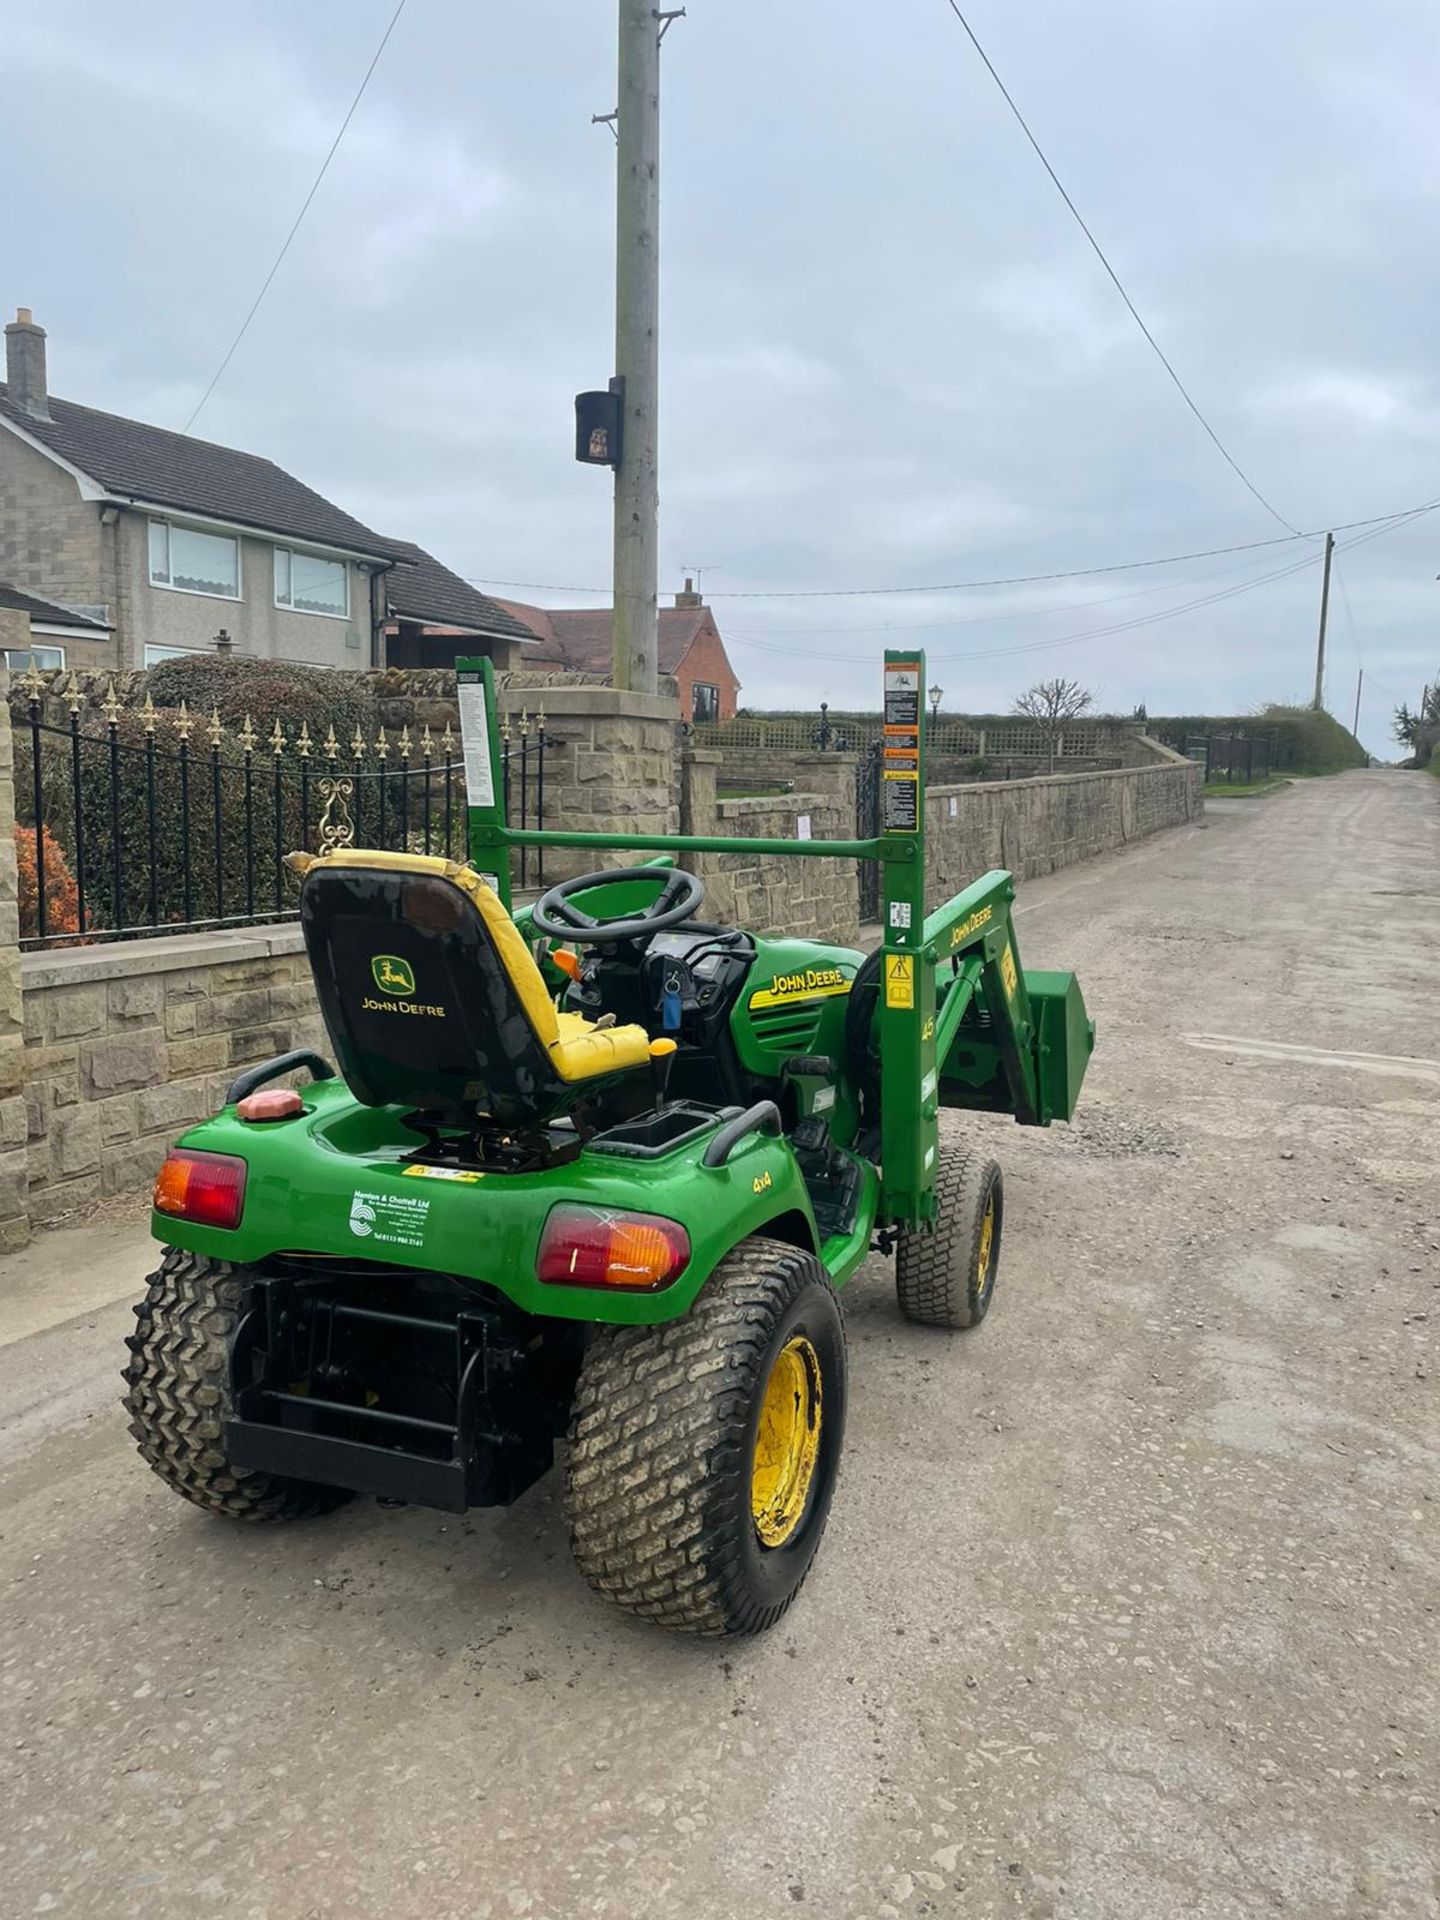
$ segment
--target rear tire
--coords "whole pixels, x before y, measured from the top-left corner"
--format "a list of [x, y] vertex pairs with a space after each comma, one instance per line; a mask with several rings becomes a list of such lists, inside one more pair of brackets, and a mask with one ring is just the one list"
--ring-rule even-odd
[[149, 1277], [146, 1297], [134, 1310], [139, 1324], [127, 1341], [132, 1357], [122, 1376], [126, 1382], [124, 1401], [141, 1455], [172, 1489], [205, 1511], [252, 1523], [301, 1519], [329, 1511], [353, 1497], [349, 1491], [230, 1466], [223, 1449], [224, 1424], [232, 1415], [228, 1352], [248, 1279], [245, 1267], [172, 1248], [166, 1249], [159, 1269]]
[[922, 1325], [959, 1330], [979, 1325], [990, 1308], [998, 1272], [1004, 1211], [1003, 1179], [998, 1162], [973, 1150], [941, 1144], [936, 1183], [937, 1216], [932, 1228], [902, 1228], [896, 1242], [896, 1283], [898, 1302], [906, 1317]]
[[722, 1261], [686, 1317], [660, 1326], [602, 1328], [587, 1349], [575, 1396], [567, 1474], [567, 1504], [575, 1558], [590, 1585], [617, 1604], [665, 1629], [713, 1637], [761, 1632], [785, 1613], [806, 1577], [823, 1534], [838, 1471], [845, 1415], [846, 1354], [839, 1300], [814, 1257], [784, 1243], [753, 1236]]

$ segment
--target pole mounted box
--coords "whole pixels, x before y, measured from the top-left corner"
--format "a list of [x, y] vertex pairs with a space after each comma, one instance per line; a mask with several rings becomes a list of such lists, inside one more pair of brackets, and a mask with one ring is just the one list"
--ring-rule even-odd
[[623, 383], [616, 382], [607, 390], [581, 392], [575, 399], [576, 423], [575, 458], [582, 463], [618, 468], [621, 462], [623, 437]]

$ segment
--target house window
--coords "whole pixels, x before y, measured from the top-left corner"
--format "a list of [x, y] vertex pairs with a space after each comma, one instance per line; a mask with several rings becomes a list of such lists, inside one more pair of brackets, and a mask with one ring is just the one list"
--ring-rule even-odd
[[234, 600], [240, 599], [239, 542], [235, 537], [210, 533], [152, 518], [149, 524], [150, 579], [153, 586]]
[[192, 657], [210, 650], [152, 644], [146, 644], [144, 651], [144, 665], [147, 669], [158, 665], [163, 661], [177, 658]]
[[65, 665], [64, 649], [57, 646], [33, 645], [28, 649], [5, 649], [3, 655], [7, 669], [13, 672], [23, 672], [33, 667], [41, 671], [60, 669]]
[[349, 618], [348, 567], [344, 562], [326, 559], [307, 553], [278, 547], [274, 549], [275, 569], [275, 599], [277, 606], [295, 611]]
[[719, 689], [715, 685], [695, 682], [692, 689], [692, 717], [695, 724], [718, 721], [719, 716]]

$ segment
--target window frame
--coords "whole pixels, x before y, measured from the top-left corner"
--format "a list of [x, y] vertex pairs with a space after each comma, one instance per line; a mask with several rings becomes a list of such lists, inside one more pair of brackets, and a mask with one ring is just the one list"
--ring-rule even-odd
[[171, 658], [194, 658], [213, 654], [214, 649], [203, 645], [195, 647], [163, 643], [146, 643], [143, 652], [143, 666], [147, 670]]
[[[180, 518], [149, 515], [147, 519], [147, 574], [150, 586], [154, 589], [238, 603], [243, 600], [243, 557], [241, 535], [221, 532]], [[235, 553], [236, 590], [233, 594], [212, 592], [208, 589], [175, 585], [173, 579], [173, 565], [170, 534], [176, 529], [231, 543]], [[156, 579], [154, 569], [153, 542], [155, 528], [164, 528], [166, 533], [165, 556], [169, 579]]]
[[[41, 672], [64, 670], [66, 663], [64, 646], [54, 646], [43, 642], [38, 645], [33, 642], [28, 648], [9, 648], [1, 650], [8, 671], [24, 673], [32, 667]], [[39, 651], [58, 656], [52, 661], [42, 665], [34, 657]], [[16, 656], [23, 656], [23, 664], [16, 666]]]
[[[351, 596], [350, 563], [333, 555], [276, 543], [273, 547], [273, 572], [274, 604], [278, 610], [306, 617], [318, 617], [349, 622], [351, 615]], [[293, 599], [293, 580], [294, 562], [297, 555], [303, 558], [320, 560], [340, 568], [344, 589], [344, 610], [338, 613], [322, 609], [295, 606]], [[279, 582], [280, 559], [283, 554], [286, 558], [290, 598], [281, 600]]]
[[[694, 681], [691, 684], [691, 710], [692, 724], [709, 724], [718, 723], [720, 716], [720, 687], [714, 683]], [[702, 719], [698, 711], [700, 703], [699, 696], [703, 693], [709, 697], [714, 710], [708, 718]]]

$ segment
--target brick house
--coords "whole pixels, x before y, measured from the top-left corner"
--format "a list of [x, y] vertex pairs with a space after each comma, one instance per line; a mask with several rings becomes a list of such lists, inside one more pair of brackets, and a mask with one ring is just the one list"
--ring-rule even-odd
[[[712, 612], [687, 578], [683, 592], [676, 593], [674, 607], [658, 609], [658, 663], [660, 673], [676, 680], [683, 720], [696, 722], [734, 719], [740, 686]], [[567, 670], [609, 676], [612, 664], [612, 609], [545, 609], [502, 600], [498, 604], [538, 637], [539, 645], [525, 653], [525, 667], [557, 666]]]
[[6, 328], [6, 380], [0, 384], [0, 581], [92, 623], [67, 637], [46, 634], [49, 665], [140, 667], [172, 655], [209, 649], [223, 628], [237, 653], [320, 666], [362, 668], [383, 664], [387, 628], [399, 639], [432, 619], [462, 624], [467, 645], [508, 665], [533, 638], [525, 626], [409, 542], [384, 538], [265, 458], [55, 398], [49, 393], [45, 332], [23, 308]]

